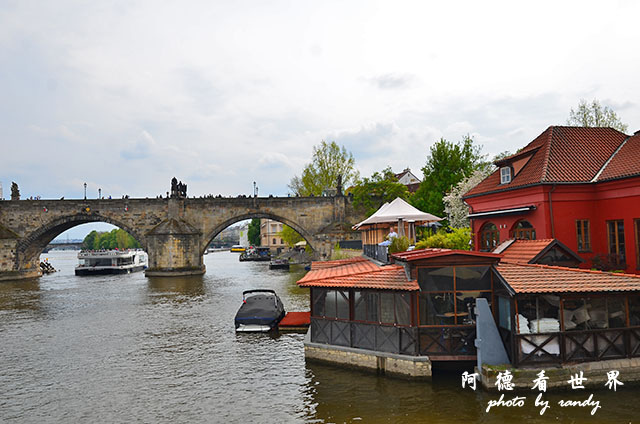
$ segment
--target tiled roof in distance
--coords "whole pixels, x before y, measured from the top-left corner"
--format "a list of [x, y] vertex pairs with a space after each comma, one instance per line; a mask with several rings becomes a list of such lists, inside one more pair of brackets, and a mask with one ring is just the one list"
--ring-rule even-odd
[[408, 261], [432, 258], [451, 255], [459, 255], [494, 258], [500, 258], [501, 256], [497, 254], [486, 252], [471, 251], [440, 248], [427, 248], [423, 249], [401, 252], [393, 254], [391, 255], [395, 258], [404, 261]]
[[516, 293], [540, 293], [601, 292], [640, 291], [640, 275], [621, 274], [553, 266], [509, 263], [500, 263], [496, 268], [501, 276]]
[[552, 243], [555, 239], [542, 239], [538, 240], [516, 240], [503, 251], [501, 262], [512, 262], [527, 263], [533, 259], [543, 250]]

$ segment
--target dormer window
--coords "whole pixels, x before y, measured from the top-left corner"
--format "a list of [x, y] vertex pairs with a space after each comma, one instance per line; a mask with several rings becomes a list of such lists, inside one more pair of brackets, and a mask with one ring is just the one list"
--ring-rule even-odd
[[511, 168], [509, 167], [502, 167], [501, 169], [500, 167], [501, 184], [507, 184], [511, 182], [512, 177], [511, 172]]

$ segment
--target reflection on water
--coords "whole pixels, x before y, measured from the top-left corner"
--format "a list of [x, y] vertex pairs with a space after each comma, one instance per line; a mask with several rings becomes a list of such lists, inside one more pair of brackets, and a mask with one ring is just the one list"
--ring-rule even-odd
[[75, 252], [50, 252], [47, 257], [60, 272], [31, 281], [0, 283], [0, 361], [0, 422], [142, 422], [229, 423], [350, 422], [380, 423], [523, 422], [636, 422], [638, 388], [625, 385], [615, 393], [606, 390], [594, 392], [603, 407], [593, 418], [586, 409], [561, 409], [554, 405], [561, 399], [582, 400], [590, 393], [572, 392], [545, 396], [553, 406], [542, 418], [531, 405], [536, 397], [528, 395], [529, 405], [520, 409], [497, 409], [486, 415], [486, 403], [497, 395], [461, 389], [459, 373], [435, 375], [432, 383], [386, 378], [370, 373], [304, 362], [303, 334], [235, 334], [233, 320], [242, 298], [242, 291], [255, 288], [275, 289], [288, 310], [308, 310], [308, 291], [294, 286], [305, 270], [293, 266], [291, 272], [268, 269], [268, 263], [238, 262], [237, 254], [225, 252], [206, 255], [207, 275], [194, 277], [146, 278], [143, 273], [117, 276], [74, 277], [73, 271], [76, 261]]

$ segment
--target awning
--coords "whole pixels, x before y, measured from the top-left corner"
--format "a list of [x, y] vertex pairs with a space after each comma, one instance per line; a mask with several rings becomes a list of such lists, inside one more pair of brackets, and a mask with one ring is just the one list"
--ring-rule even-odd
[[467, 215], [467, 218], [477, 218], [489, 216], [497, 216], [502, 215], [522, 213], [537, 209], [536, 206], [532, 205], [530, 206], [520, 207], [516, 208], [496, 210], [492, 211], [479, 212], [470, 214]]

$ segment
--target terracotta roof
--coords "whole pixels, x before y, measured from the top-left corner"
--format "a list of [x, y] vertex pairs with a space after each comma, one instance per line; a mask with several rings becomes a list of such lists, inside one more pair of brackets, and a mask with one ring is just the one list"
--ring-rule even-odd
[[631, 176], [640, 175], [640, 132], [626, 140], [624, 144], [614, 155], [598, 177], [596, 181], [601, 181]]
[[502, 253], [502, 262], [515, 262], [528, 263], [535, 258], [538, 254], [552, 243], [555, 239], [543, 239], [539, 240], [514, 240]]
[[318, 262], [313, 262], [311, 271], [296, 283], [302, 287], [332, 287], [355, 288], [388, 289], [397, 290], [420, 290], [417, 281], [408, 281], [403, 266], [395, 265], [380, 266], [364, 258], [360, 260], [349, 260]]
[[485, 257], [498, 259], [502, 255], [487, 252], [471, 251], [450, 249], [438, 248], [429, 248], [403, 252], [392, 254], [391, 256], [402, 261], [410, 261], [459, 254], [468, 256]]
[[327, 261], [316, 261], [312, 262], [311, 267], [312, 270], [316, 270], [321, 269], [338, 267], [354, 263], [366, 262], [370, 263], [371, 261], [361, 256], [357, 257], [349, 258], [339, 260]]
[[611, 273], [553, 266], [501, 262], [496, 268], [502, 277], [515, 293], [556, 293], [579, 292], [595, 292], [640, 291], [640, 275]]
[[[514, 176], [510, 184], [500, 184], [500, 169], [497, 170], [464, 195], [465, 198], [493, 192], [497, 192], [530, 185], [546, 183], [590, 183], [607, 162], [627, 138], [625, 134], [611, 128], [551, 126], [516, 154], [496, 162], [498, 166], [509, 164], [513, 161], [527, 156], [531, 157], [521, 170]], [[637, 159], [624, 161], [624, 169], [630, 168]], [[633, 144], [629, 149], [640, 146]], [[640, 152], [635, 150], [636, 157]]]

